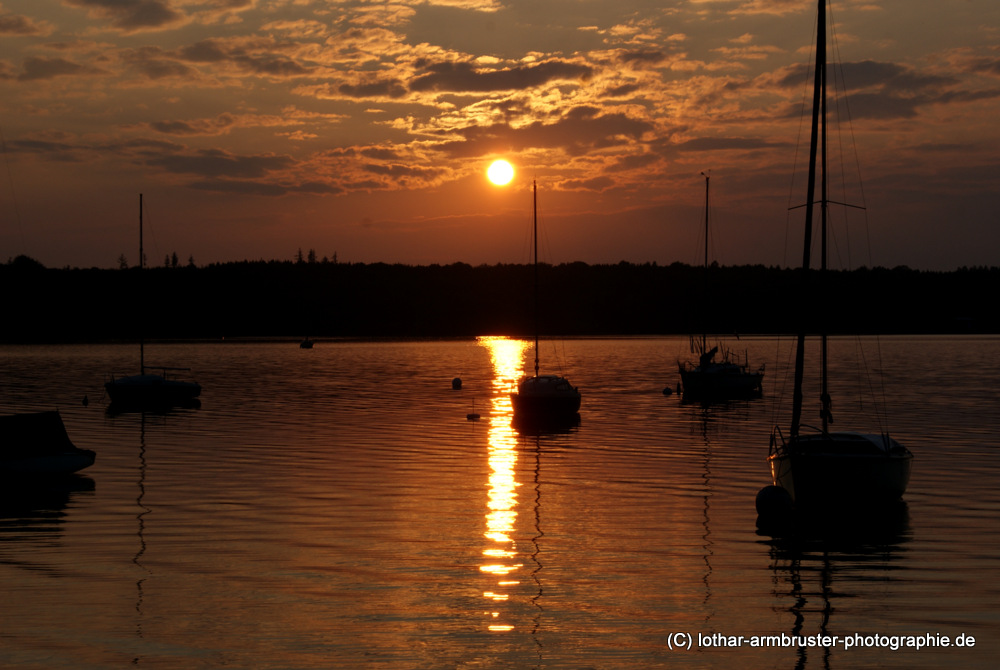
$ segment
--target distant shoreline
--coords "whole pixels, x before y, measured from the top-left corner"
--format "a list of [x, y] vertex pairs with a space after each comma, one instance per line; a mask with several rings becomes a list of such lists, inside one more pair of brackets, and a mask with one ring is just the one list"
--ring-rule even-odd
[[[531, 266], [507, 264], [476, 267], [461, 263], [425, 266], [262, 261], [175, 268], [123, 269], [50, 269], [23, 257], [0, 266], [0, 281], [6, 290], [0, 341], [7, 343], [82, 342], [176, 341], [329, 339], [433, 339], [468, 338], [487, 333], [527, 337], [535, 332]], [[668, 266], [622, 263], [611, 265], [565, 264], [540, 266], [540, 332], [555, 337], [688, 335], [701, 332], [748, 335], [795, 333], [805, 321], [808, 332], [818, 332], [823, 323], [830, 334], [1000, 334], [1000, 314], [988, 297], [1000, 295], [1000, 268], [963, 268], [950, 273], [905, 269], [865, 268], [827, 273], [830, 300], [823, 306], [803, 295], [803, 276], [800, 270], [760, 266], [714, 266], [708, 269], [677, 263]]]

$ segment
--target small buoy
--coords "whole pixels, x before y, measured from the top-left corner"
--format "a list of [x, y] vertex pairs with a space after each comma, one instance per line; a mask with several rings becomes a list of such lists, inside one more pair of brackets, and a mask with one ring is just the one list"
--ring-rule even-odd
[[668, 386], [663, 388], [663, 392], [662, 390], [663, 395], [668, 396], [672, 394], [673, 390]]
[[758, 514], [763, 517], [772, 518], [777, 518], [787, 516], [793, 512], [794, 504], [791, 496], [787, 490], [782, 487], [771, 485], [763, 488], [757, 493], [755, 503]]
[[471, 413], [467, 414], [467, 420], [474, 421], [476, 421], [480, 419], [480, 414], [476, 413]]
[[89, 405], [89, 399], [87, 395], [85, 395], [82, 402], [83, 406], [85, 406], [85, 407]]
[[462, 382], [461, 378], [457, 377], [455, 377], [452, 381], [452, 389], [455, 390], [460, 390], [462, 387]]

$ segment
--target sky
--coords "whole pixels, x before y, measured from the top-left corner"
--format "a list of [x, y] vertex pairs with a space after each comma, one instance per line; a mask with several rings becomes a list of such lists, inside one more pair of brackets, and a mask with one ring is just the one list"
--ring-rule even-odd
[[[121, 257], [137, 263], [139, 194], [143, 194], [146, 257], [153, 266], [175, 253], [183, 264], [294, 258], [298, 250], [345, 262], [496, 264], [529, 261], [533, 181], [537, 186], [542, 259], [554, 263], [700, 263], [704, 252], [705, 174], [710, 175], [710, 257], [721, 264], [798, 265], [801, 255], [808, 113], [817, 6], [812, 0], [44, 0], [0, 0], [0, 262], [23, 253], [50, 267], [117, 267]], [[832, 197], [855, 207], [831, 209], [831, 267], [898, 266], [944, 271], [1000, 263], [1000, 2], [988, 0], [834, 0], [831, 81], [843, 79], [847, 102], [831, 94], [831, 131], [829, 163], [860, 172], [860, 184]], [[505, 188], [489, 184], [484, 172], [496, 157], [512, 162], [516, 179]], [[834, 110], [849, 109], [849, 121], [833, 122]]]

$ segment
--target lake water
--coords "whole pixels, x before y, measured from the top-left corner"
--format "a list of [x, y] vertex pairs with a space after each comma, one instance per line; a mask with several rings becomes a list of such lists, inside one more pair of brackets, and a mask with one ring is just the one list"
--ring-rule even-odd
[[[903, 505], [886, 517], [810, 527], [776, 537], [757, 529], [754, 496], [770, 480], [766, 460], [771, 425], [788, 422], [786, 379], [792, 341], [755, 337], [728, 343], [767, 367], [764, 398], [702, 408], [661, 391], [677, 384], [676, 359], [689, 355], [687, 338], [576, 339], [542, 343], [542, 369], [567, 375], [584, 393], [580, 425], [562, 434], [521, 435], [511, 428], [509, 386], [532, 362], [528, 343], [501, 339], [437, 342], [319, 342], [309, 351], [288, 343], [155, 344], [146, 347], [148, 362], [191, 366], [204, 389], [201, 408], [159, 414], [107, 414], [102, 385], [107, 373], [136, 367], [137, 349], [127, 346], [0, 346], [0, 408], [4, 413], [59, 408], [74, 443], [97, 451], [97, 461], [71, 486], [31, 494], [4, 492], [0, 521], [0, 668], [658, 668], [994, 668], [1000, 648], [1000, 337], [835, 339], [835, 428], [878, 429], [870, 415], [869, 385], [853, 355], [861, 349], [868, 367], [885, 373], [873, 395], [886, 406], [891, 433], [915, 453], [913, 477]], [[834, 644], [752, 647], [751, 637], [838, 636]], [[965, 646], [890, 649], [908, 637], [930, 643], [965, 641]], [[743, 646], [719, 647], [720, 637], [743, 635]]]

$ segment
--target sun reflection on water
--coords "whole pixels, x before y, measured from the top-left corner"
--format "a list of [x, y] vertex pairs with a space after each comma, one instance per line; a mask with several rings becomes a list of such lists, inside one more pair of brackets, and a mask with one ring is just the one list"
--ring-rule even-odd
[[[515, 574], [525, 565], [517, 561], [518, 555], [514, 534], [517, 515], [517, 489], [519, 485], [516, 479], [517, 447], [517, 432], [512, 428], [513, 409], [509, 394], [523, 373], [523, 352], [529, 343], [498, 337], [480, 337], [477, 342], [489, 350], [493, 371], [488, 437], [490, 471], [485, 538], [489, 541], [482, 553], [488, 561], [479, 567], [481, 571], [499, 578], [492, 590], [486, 591], [483, 596], [493, 605], [508, 601], [510, 595], [507, 591], [520, 583]], [[491, 610], [486, 613], [490, 618], [488, 629], [495, 632], [506, 632], [514, 629], [513, 625], [499, 622], [500, 612]]]

